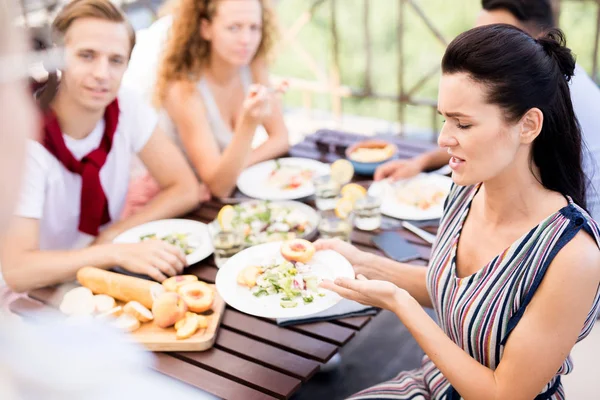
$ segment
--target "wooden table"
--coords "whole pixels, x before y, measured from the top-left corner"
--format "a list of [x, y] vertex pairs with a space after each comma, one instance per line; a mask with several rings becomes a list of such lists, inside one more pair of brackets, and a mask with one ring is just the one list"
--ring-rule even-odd
[[[287, 399], [317, 372], [321, 364], [326, 362], [370, 321], [371, 317], [357, 317], [285, 327], [279, 327], [273, 321], [249, 316], [228, 307], [225, 313], [215, 346], [210, 350], [202, 352], [168, 353], [157, 353], [157, 371], [225, 399]], [[332, 131], [318, 131], [290, 150], [291, 156], [316, 159], [326, 162], [332, 162], [340, 156], [348, 145], [365, 137]], [[16, 300], [10, 307], [13, 312], [24, 315], [48, 306], [46, 304], [56, 291], [54, 287], [29, 292], [29, 297]], [[410, 232], [399, 227], [398, 221], [384, 218], [383, 229], [395, 229], [419, 249], [421, 257], [415, 264], [426, 265], [429, 259], [430, 245]], [[218, 271], [211, 257], [185, 270], [208, 282], [214, 282]], [[398, 144], [401, 157], [411, 157], [433, 147], [433, 144], [407, 141], [397, 137], [389, 138]], [[213, 200], [186, 217], [206, 223], [214, 220], [223, 203]], [[371, 238], [376, 232], [353, 231], [351, 239], [356, 246], [366, 251], [380, 253], [371, 243]], [[435, 223], [425, 229], [435, 232]], [[356, 176], [354, 181], [369, 183]], [[244, 197], [237, 192], [236, 197]], [[309, 199], [308, 204], [315, 205]]]

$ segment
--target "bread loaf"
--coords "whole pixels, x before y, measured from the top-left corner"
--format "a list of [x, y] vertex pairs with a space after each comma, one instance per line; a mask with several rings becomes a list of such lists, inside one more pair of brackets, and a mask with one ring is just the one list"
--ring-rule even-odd
[[155, 298], [165, 291], [164, 287], [160, 283], [116, 273], [93, 267], [83, 267], [77, 273], [77, 279], [81, 285], [89, 289], [95, 294], [105, 294], [113, 297], [118, 300], [125, 302], [136, 301], [140, 303], [147, 308], [151, 310]]

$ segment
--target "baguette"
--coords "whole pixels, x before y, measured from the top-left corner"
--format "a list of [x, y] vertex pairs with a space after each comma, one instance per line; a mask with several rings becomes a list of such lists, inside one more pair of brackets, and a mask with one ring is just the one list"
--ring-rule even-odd
[[105, 294], [124, 302], [137, 301], [147, 308], [151, 309], [155, 298], [166, 290], [161, 284], [156, 282], [112, 272], [93, 267], [83, 267], [77, 273], [77, 279], [81, 285], [89, 289], [95, 294]]

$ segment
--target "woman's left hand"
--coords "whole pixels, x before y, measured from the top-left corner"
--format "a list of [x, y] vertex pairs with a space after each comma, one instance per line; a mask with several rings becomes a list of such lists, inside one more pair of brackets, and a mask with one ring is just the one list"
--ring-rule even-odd
[[410, 296], [407, 292], [390, 282], [379, 280], [369, 280], [364, 276], [359, 274], [356, 280], [345, 278], [339, 278], [334, 281], [327, 280], [322, 282], [320, 286], [325, 289], [330, 290], [337, 293], [344, 298], [355, 301], [365, 305], [377, 307], [393, 311], [404, 297]]

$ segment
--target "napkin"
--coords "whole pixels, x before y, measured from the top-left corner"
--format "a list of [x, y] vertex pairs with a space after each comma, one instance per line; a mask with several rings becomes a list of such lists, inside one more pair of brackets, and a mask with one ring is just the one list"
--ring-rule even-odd
[[364, 306], [357, 302], [345, 299], [343, 299], [331, 308], [318, 313], [302, 317], [282, 318], [276, 319], [277, 324], [280, 326], [284, 326], [332, 320], [351, 317], [376, 315], [378, 311], [376, 307]]

